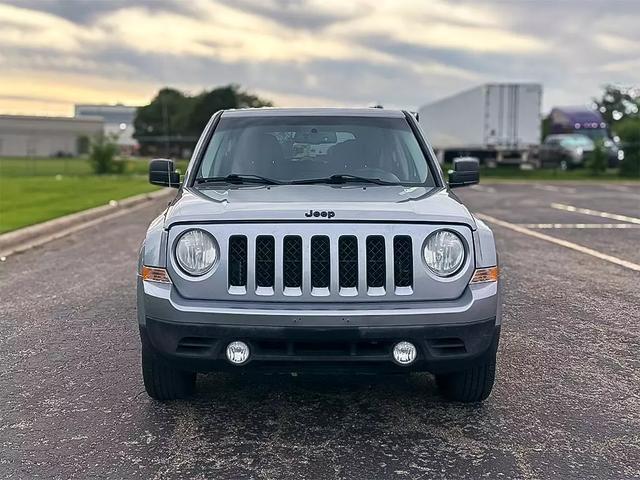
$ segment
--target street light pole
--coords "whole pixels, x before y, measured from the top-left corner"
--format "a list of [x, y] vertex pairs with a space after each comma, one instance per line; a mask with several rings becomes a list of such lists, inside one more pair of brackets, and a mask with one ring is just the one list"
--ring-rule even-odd
[[165, 145], [165, 158], [169, 158], [169, 123], [167, 107], [165, 99], [163, 95], [161, 98], [162, 104], [163, 125]]

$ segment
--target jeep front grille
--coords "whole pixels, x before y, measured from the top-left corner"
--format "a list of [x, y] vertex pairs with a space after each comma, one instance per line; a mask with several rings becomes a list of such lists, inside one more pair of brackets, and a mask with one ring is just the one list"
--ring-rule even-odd
[[[341, 235], [336, 238], [325, 235], [314, 235], [307, 237], [296, 235], [287, 235], [277, 238], [270, 235], [258, 235], [252, 240], [243, 235], [231, 235], [228, 241], [228, 279], [229, 293], [244, 294], [251, 284], [258, 295], [273, 295], [276, 291], [276, 279], [281, 277], [280, 288], [285, 296], [300, 296], [304, 290], [315, 296], [327, 296], [337, 294], [341, 296], [384, 296], [391, 283], [395, 289], [395, 294], [408, 295], [412, 293], [413, 279], [413, 246], [411, 237], [406, 235], [391, 236], [371, 235], [360, 238], [354, 235]], [[249, 262], [255, 266], [247, 275]]]

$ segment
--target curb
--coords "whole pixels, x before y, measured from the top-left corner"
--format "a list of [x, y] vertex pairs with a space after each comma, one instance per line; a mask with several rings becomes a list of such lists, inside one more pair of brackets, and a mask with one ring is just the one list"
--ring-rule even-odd
[[3, 260], [10, 255], [24, 251], [70, 234], [101, 222], [107, 219], [127, 213], [133, 209], [146, 205], [154, 200], [175, 194], [175, 189], [166, 188], [158, 191], [136, 195], [117, 201], [112, 201], [108, 204], [67, 215], [0, 235], [0, 260]]

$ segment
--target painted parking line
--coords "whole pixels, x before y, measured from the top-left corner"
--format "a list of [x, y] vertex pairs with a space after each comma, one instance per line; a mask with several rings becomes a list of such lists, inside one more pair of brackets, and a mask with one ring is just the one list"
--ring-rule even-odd
[[495, 188], [487, 186], [481, 185], [472, 185], [470, 188], [477, 191], [485, 193], [496, 193], [496, 192]]
[[634, 271], [640, 272], [640, 265], [620, 258], [605, 254], [587, 247], [551, 236], [519, 225], [504, 221], [482, 213], [479, 213], [474, 215], [484, 221], [515, 231], [522, 234], [562, 246], [569, 249], [615, 264]]
[[606, 224], [602, 223], [533, 223], [515, 224], [526, 228], [539, 229], [633, 229], [640, 228], [640, 225], [625, 223]]
[[576, 188], [568, 187], [563, 187], [559, 186], [549, 185], [534, 184], [533, 188], [540, 190], [546, 191], [566, 193], [570, 193], [571, 194], [576, 193]]
[[601, 186], [605, 189], [619, 192], [628, 193], [634, 193], [638, 191], [638, 187], [632, 188], [631, 186], [623, 185], [617, 185], [605, 184]]
[[617, 214], [601, 211], [584, 208], [581, 208], [569, 205], [557, 203], [552, 203], [551, 207], [555, 209], [599, 217], [617, 220], [634, 224], [640, 224], [640, 218]]

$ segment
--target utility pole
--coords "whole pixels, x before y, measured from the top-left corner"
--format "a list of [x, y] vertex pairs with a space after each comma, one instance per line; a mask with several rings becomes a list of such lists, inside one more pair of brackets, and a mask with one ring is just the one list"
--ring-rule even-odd
[[169, 138], [169, 123], [167, 107], [166, 103], [166, 99], [161, 95], [162, 109], [163, 121], [163, 125], [165, 145], [165, 158], [169, 158], [170, 149]]

